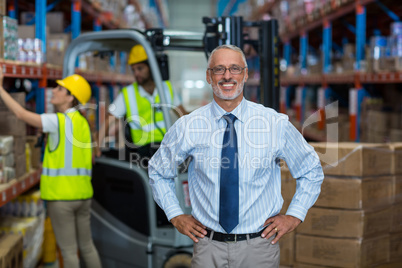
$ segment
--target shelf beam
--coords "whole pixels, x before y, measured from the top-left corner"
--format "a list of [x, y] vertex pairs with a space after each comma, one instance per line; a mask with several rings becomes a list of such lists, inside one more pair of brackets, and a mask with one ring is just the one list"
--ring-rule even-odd
[[300, 65], [302, 75], [307, 73], [307, 62], [308, 44], [308, 35], [305, 31], [301, 33], [300, 38], [300, 48], [299, 52], [300, 58]]
[[[324, 74], [328, 74], [331, 70], [331, 61], [332, 41], [332, 26], [329, 20], [325, 19], [324, 18], [323, 27], [323, 68], [322, 70]], [[324, 83], [323, 87], [328, 87]]]
[[[300, 21], [304, 21], [304, 23], [299, 23], [296, 21], [290, 24], [285, 28], [284, 32], [280, 33], [280, 37], [284, 40], [289, 40], [298, 36], [301, 31], [310, 31], [322, 25], [323, 21], [323, 16], [330, 21], [333, 21], [345, 15], [353, 12], [356, 8], [356, 2], [351, 1], [351, 3], [340, 6], [330, 13], [326, 14], [323, 10], [321, 13], [322, 17], [316, 19], [311, 21], [308, 20], [304, 17], [299, 19]], [[376, 0], [356, 0], [360, 6], [364, 6], [371, 3]], [[300, 25], [302, 26], [295, 26]]]
[[12, 18], [17, 19], [17, 10], [16, 10], [18, 6], [17, 4], [17, 0], [12, 0], [10, 4], [9, 2], [8, 9], [8, 16]]
[[72, 39], [74, 39], [80, 35], [81, 31], [81, 11], [82, 1], [80, 0], [76, 0], [72, 2], [71, 10], [72, 32]]
[[38, 169], [26, 174], [20, 178], [7, 184], [2, 185], [0, 189], [0, 207], [4, 205], [18, 196], [24, 192], [28, 190], [38, 183], [39, 183], [41, 173], [41, 169]]
[[285, 41], [283, 47], [283, 57], [286, 62], [286, 68], [288, 68], [291, 64], [291, 46], [289, 41]]

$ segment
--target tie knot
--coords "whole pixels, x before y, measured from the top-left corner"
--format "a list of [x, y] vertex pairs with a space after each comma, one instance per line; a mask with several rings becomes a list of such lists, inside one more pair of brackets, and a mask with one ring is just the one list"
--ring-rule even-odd
[[233, 124], [237, 118], [236, 117], [235, 115], [231, 114], [226, 114], [228, 115], [223, 115], [223, 117], [227, 122], [229, 124]]

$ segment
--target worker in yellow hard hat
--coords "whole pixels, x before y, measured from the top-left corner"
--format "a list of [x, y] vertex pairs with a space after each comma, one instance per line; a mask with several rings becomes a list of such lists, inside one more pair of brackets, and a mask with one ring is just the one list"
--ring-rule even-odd
[[90, 128], [88, 122], [77, 109], [79, 103], [86, 104], [91, 96], [91, 88], [89, 84], [82, 76], [75, 74], [56, 81], [57, 85], [52, 91], [51, 101], [57, 112], [53, 113], [38, 114], [25, 109], [8, 94], [3, 87], [3, 77], [2, 68], [0, 68], [0, 97], [8, 108], [21, 120], [34, 127], [41, 128], [43, 132], [48, 134], [42, 169], [40, 184], [41, 198], [46, 201], [47, 213], [51, 220], [57, 243], [61, 251], [65, 267], [80, 267], [77, 251], [84, 261], [86, 267], [101, 268], [100, 259], [91, 237], [90, 214], [91, 200], [93, 196], [93, 189], [91, 183], [92, 161], [92, 148]]
[[[128, 150], [132, 153], [136, 153], [141, 157], [151, 157], [156, 150], [158, 144], [162, 141], [163, 137], [166, 132], [166, 128], [160, 103], [160, 98], [155, 86], [148, 62], [148, 57], [144, 48], [142, 45], [134, 45], [131, 50], [128, 59], [128, 64], [131, 69], [135, 79], [135, 83], [123, 88], [121, 92], [109, 107], [108, 111], [112, 116], [108, 119], [124, 118], [126, 123], [129, 127], [129, 133], [128, 137], [130, 140]], [[168, 105], [176, 112], [176, 115], [180, 116], [187, 113], [181, 104], [171, 85], [170, 81], [164, 81], [163, 86]], [[99, 144], [101, 145], [104, 138], [109, 129], [109, 122], [105, 122], [104, 126], [102, 126], [99, 132]], [[127, 160], [132, 156], [125, 155]], [[98, 156], [100, 156], [100, 151], [98, 151]]]

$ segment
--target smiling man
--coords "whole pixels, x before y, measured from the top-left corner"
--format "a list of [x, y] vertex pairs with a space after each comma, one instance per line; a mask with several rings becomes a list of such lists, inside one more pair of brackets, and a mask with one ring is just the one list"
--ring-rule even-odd
[[[276, 242], [284, 235], [294, 230], [304, 219], [308, 210], [314, 203], [318, 197], [323, 179], [323, 174], [319, 159], [313, 148], [308, 145], [300, 133], [290, 123], [287, 116], [278, 113], [272, 109], [247, 101], [243, 96], [243, 87], [248, 78], [247, 62], [241, 49], [232, 45], [223, 45], [216, 48], [210, 55], [206, 77], [213, 90], [214, 100], [209, 104], [179, 119], [169, 130], [165, 136], [159, 149], [149, 163], [150, 182], [155, 200], [165, 212], [168, 218], [178, 231], [195, 241], [192, 263], [192, 267], [279, 267], [279, 246]], [[187, 157], [191, 157], [188, 178], [192, 215], [185, 215], [180, 207], [175, 192], [174, 179], [177, 175], [177, 168]], [[297, 178], [297, 189], [286, 215], [279, 215], [283, 202], [281, 194], [280, 159], [285, 160], [294, 178]]]

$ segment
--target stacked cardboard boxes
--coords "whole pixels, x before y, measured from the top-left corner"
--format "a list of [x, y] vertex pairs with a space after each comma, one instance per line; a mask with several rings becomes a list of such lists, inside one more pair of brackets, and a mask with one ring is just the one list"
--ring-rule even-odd
[[[25, 152], [26, 132], [26, 124], [22, 121], [17, 118], [5, 105], [1, 99], [0, 101], [0, 135], [5, 136], [11, 136], [13, 140], [13, 147], [11, 152], [13, 156], [15, 164], [15, 177], [21, 177], [26, 171], [26, 156]], [[11, 95], [20, 105], [25, 106], [25, 93], [11, 93]]]
[[[290, 172], [285, 163], [282, 163], [281, 174], [281, 188], [282, 196], [284, 201], [282, 209], [281, 214], [286, 214], [287, 209], [292, 199], [296, 189], [296, 180], [292, 176]], [[284, 266], [291, 267], [294, 265], [295, 255], [295, 232], [292, 232], [282, 237], [279, 241], [280, 249], [280, 264]]]
[[15, 177], [14, 159], [14, 155], [12, 151], [13, 149], [14, 141], [12, 136], [0, 136], [0, 184], [5, 183], [6, 183], [11, 179]]
[[402, 267], [402, 143], [391, 143], [390, 147], [393, 153], [392, 166], [392, 170], [395, 175], [394, 180], [393, 194], [394, 196], [392, 210], [390, 237], [390, 263], [395, 264], [395, 267]]
[[0, 208], [0, 233], [5, 234], [22, 234], [23, 254], [23, 258], [18, 266], [6, 266], [7, 268], [22, 267], [36, 267], [41, 256], [44, 231], [44, 225], [45, 211], [43, 202], [40, 198], [40, 194], [39, 190], [32, 190], [16, 198], [4, 206]]
[[19, 234], [13, 234], [2, 234], [0, 237], [0, 268], [6, 268], [23, 267], [23, 245], [22, 236]]
[[345, 267], [369, 267], [391, 262], [391, 243], [390, 234], [395, 213], [393, 206], [395, 179], [392, 168], [393, 153], [386, 144], [332, 143], [312, 143], [320, 157], [325, 175], [320, 196], [314, 206], [310, 209], [305, 221], [296, 229], [295, 254], [295, 267]]

